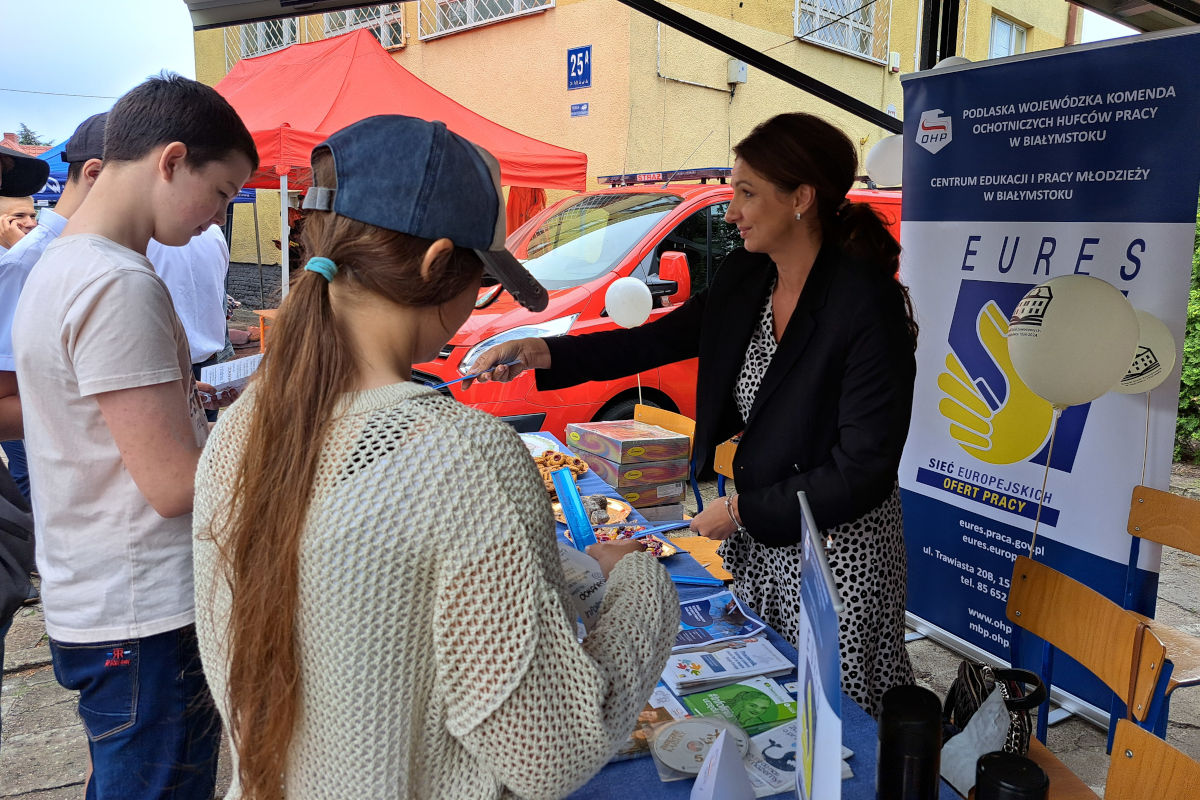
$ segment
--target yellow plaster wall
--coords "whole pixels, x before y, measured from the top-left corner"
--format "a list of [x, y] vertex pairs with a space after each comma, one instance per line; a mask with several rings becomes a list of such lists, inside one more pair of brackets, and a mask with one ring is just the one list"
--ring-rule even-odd
[[[417, 39], [417, 3], [406, 3], [405, 29], [410, 33], [407, 47], [392, 54], [397, 62], [443, 93], [481, 115], [521, 133], [563, 147], [587, 153], [589, 187], [595, 187], [594, 175], [619, 171], [623, 161], [624, 133], [629, 124], [629, 45], [626, 33], [632, 12], [614, 0], [558, 0], [554, 9], [425, 41]], [[592, 45], [592, 87], [567, 91], [567, 48]], [[570, 117], [571, 104], [589, 103], [589, 116]], [[550, 192], [552, 199], [567, 192]]]
[[224, 29], [211, 29], [194, 33], [194, 52], [196, 75], [196, 80], [209, 85], [214, 85], [226, 74], [225, 61]]
[[[987, 60], [989, 49], [992, 17], [995, 13], [1027, 28], [1026, 52], [1032, 52], [1064, 46], [1068, 22], [1069, 4], [1063, 0], [999, 0], [993, 3], [970, 0], [966, 4], [966, 24], [964, 33], [961, 38], [960, 53], [974, 61]], [[962, 23], [962, 9], [960, 5], [960, 26]]]
[[[631, 120], [628, 136], [629, 171], [671, 169], [681, 166], [725, 166], [731, 162], [730, 148], [760, 122], [780, 112], [798, 110], [818, 114], [843, 128], [859, 146], [860, 159], [885, 133], [882, 129], [750, 67], [747, 83], [738, 85], [733, 93], [681, 83], [683, 79], [726, 90], [726, 55], [664, 26], [661, 31], [661, 48], [657, 22], [636, 13], [630, 20], [630, 76]], [[735, 2], [694, 2], [667, 4], [761, 52], [769, 49], [772, 56], [883, 111], [892, 103], [901, 114], [902, 97], [899, 76], [888, 72], [886, 66], [795, 39], [792, 33], [792, 2], [749, 2], [740, 10]], [[766, 29], [742, 20], [769, 25]], [[898, 38], [893, 30], [893, 51]], [[723, 13], [711, 13], [702, 7]]]

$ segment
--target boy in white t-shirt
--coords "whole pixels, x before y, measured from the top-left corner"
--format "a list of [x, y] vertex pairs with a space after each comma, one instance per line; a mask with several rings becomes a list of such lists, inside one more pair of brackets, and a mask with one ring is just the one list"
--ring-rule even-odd
[[45, 619], [57, 679], [66, 688], [80, 691], [79, 712], [87, 731], [93, 767], [86, 798], [212, 798], [220, 730], [195, 646], [191, 553], [191, 514], [194, 472], [208, 429], [190, 368], [188, 342], [166, 288], [144, 255], [149, 238], [178, 247], [224, 216], [227, 204], [258, 165], [253, 140], [233, 108], [210, 87], [181, 77], [166, 75], [148, 80], [122, 97], [109, 113], [104, 140], [104, 166], [91, 191], [28, 276], [14, 318], [14, 347], [33, 482], [33, 500]]

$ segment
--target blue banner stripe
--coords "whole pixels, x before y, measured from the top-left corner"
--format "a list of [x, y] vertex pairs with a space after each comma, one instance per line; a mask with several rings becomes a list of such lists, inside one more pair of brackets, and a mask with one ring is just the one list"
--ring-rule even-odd
[[1195, 194], [1178, 189], [1195, 185], [1200, 178], [1200, 160], [1163, 144], [1163, 135], [1183, 136], [1200, 128], [1200, 82], [1181, 78], [1200, 48], [1200, 35], [1192, 33], [985, 65], [943, 74], [927, 71], [905, 80], [904, 175], [903, 221], [1195, 222]]

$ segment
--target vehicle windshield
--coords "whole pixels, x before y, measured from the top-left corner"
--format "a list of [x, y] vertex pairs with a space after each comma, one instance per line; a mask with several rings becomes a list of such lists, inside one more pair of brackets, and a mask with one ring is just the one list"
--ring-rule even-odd
[[533, 276], [549, 290], [564, 289], [582, 285], [613, 269], [659, 221], [683, 200], [678, 195], [659, 193], [622, 194], [583, 195], [574, 198], [530, 232], [528, 238], [514, 249], [513, 253]]

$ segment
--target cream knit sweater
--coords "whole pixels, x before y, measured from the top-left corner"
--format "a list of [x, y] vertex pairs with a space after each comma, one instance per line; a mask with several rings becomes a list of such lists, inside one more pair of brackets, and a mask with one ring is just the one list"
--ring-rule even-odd
[[[626, 555], [611, 573], [600, 621], [583, 643], [577, 641], [545, 490], [526, 448], [508, 425], [425, 388], [407, 383], [351, 394], [333, 422], [321, 454], [299, 560], [300, 598], [296, 635], [300, 664], [300, 711], [285, 778], [288, 797], [300, 800], [392, 798], [558, 798], [571, 792], [598, 771], [631, 730], [670, 653], [679, 613], [678, 599], [666, 572], [646, 553]], [[206, 537], [220, 535], [254, 397], [252, 389], [222, 416], [202, 456], [196, 479], [195, 515], [196, 626], [206, 675], [222, 717], [229, 720], [226, 688], [229, 594], [215, 544]], [[235, 779], [229, 798], [241, 796]]]

